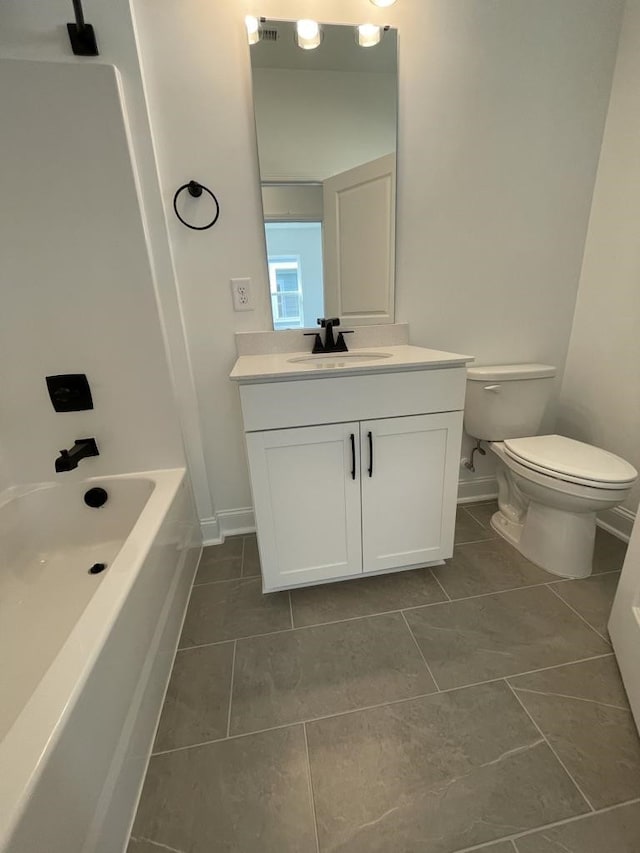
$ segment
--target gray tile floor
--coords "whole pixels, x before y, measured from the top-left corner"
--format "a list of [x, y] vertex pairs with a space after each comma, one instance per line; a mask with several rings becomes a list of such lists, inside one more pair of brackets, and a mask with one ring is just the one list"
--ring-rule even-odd
[[605, 629], [625, 551], [624, 544], [599, 530], [592, 578], [576, 581], [559, 580], [533, 565], [493, 534], [488, 522], [495, 505], [486, 502], [458, 509], [455, 556], [442, 567], [262, 596], [256, 537], [238, 537], [206, 550], [200, 563], [128, 853], [439, 853], [638, 853], [640, 849], [640, 744]]

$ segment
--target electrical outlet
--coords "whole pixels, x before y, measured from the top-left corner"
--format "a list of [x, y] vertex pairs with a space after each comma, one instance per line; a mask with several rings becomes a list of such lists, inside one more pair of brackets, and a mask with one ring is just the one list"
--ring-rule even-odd
[[233, 278], [231, 282], [234, 309], [236, 312], [253, 310], [253, 305], [251, 295], [251, 278]]

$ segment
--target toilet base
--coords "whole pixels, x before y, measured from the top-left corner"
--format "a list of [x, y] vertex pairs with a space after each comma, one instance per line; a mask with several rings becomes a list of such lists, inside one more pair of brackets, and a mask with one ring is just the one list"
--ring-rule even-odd
[[530, 501], [522, 524], [507, 518], [499, 511], [492, 516], [491, 525], [496, 532], [533, 563], [554, 575], [567, 578], [584, 578], [591, 575], [596, 526], [596, 513], [573, 513]]
[[510, 520], [501, 511], [497, 511], [491, 518], [490, 523], [492, 529], [513, 546], [519, 550], [519, 544], [522, 533], [523, 524]]

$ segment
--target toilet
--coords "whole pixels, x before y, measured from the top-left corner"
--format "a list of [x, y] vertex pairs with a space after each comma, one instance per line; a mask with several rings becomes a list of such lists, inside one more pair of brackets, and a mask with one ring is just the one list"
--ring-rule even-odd
[[499, 509], [490, 520], [493, 529], [532, 562], [555, 575], [572, 578], [584, 578], [591, 574], [596, 525], [596, 513], [616, 506], [625, 500], [638, 475], [634, 467], [620, 457], [591, 445], [558, 435], [537, 435], [553, 387], [556, 368], [543, 364], [517, 364], [468, 368], [464, 421], [466, 433], [478, 440], [486, 441], [497, 460], [498, 500]]

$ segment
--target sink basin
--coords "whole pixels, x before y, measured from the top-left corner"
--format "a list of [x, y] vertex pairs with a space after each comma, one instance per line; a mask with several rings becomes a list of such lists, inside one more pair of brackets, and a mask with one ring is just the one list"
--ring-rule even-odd
[[359, 364], [367, 364], [392, 357], [390, 353], [350, 352], [345, 353], [321, 354], [295, 357], [287, 360], [290, 363], [300, 364], [313, 369], [337, 369], [344, 368]]

